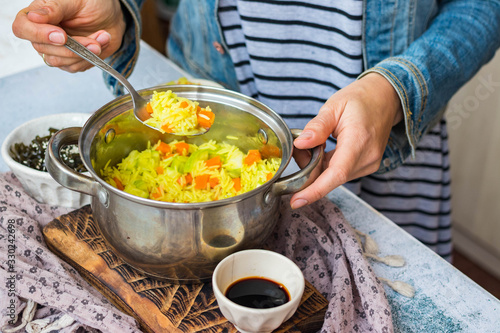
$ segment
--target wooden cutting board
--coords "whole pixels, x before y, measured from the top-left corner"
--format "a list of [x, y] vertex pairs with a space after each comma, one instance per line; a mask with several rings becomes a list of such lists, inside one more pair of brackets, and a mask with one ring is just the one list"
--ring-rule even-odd
[[[233, 325], [224, 318], [219, 309], [210, 283], [200, 284], [172, 284], [165, 281], [147, 276], [128, 265], [115, 255], [106, 245], [93, 218], [90, 206], [85, 206], [50, 222], [43, 230], [46, 243], [55, 254], [78, 270], [81, 275], [122, 311], [134, 317], [139, 323], [143, 332], [237, 332]], [[321, 327], [328, 302], [311, 284], [306, 281], [306, 288], [300, 305], [294, 316], [280, 326], [275, 332], [317, 332]]]

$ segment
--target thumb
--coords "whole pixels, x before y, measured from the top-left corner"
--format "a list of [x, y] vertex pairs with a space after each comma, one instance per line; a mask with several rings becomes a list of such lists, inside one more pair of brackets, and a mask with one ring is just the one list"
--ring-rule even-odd
[[42, 44], [63, 45], [66, 43], [66, 33], [59, 25], [65, 20], [73, 16], [78, 10], [74, 1], [65, 1], [61, 2], [49, 1], [35, 0], [26, 8], [19, 12], [12, 26], [14, 33], [17, 37], [29, 40], [33, 42]]
[[355, 167], [359, 157], [358, 143], [355, 136], [348, 135], [341, 137], [345, 133], [341, 133], [334, 153], [329, 155], [331, 158], [328, 166], [323, 172], [314, 182], [304, 189], [294, 194], [291, 199], [291, 205], [292, 209], [296, 209], [316, 201], [325, 196], [331, 191], [341, 185], [354, 178]]
[[100, 30], [86, 37], [89, 39], [91, 39], [97, 41], [100, 45], [101, 48], [108, 46], [111, 41], [111, 36], [107, 31], [103, 30]]
[[328, 138], [334, 131], [337, 126], [338, 121], [336, 118], [334, 107], [335, 106], [334, 99], [334, 94], [320, 109], [317, 116], [307, 123], [301, 135], [294, 140], [295, 147], [299, 149], [305, 149], [312, 148], [325, 143]]

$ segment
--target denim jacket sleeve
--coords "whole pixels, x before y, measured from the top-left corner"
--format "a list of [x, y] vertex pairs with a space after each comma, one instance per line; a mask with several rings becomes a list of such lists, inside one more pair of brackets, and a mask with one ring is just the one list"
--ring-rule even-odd
[[[140, 8], [145, 0], [120, 0], [125, 18], [127, 28], [124, 35], [120, 49], [111, 56], [104, 60], [112, 67], [126, 77], [129, 77], [132, 72], [138, 57], [141, 32], [141, 25]], [[104, 80], [114, 95], [117, 96], [124, 94], [124, 87], [120, 84], [110, 75], [104, 72], [103, 74]]]
[[410, 154], [414, 155], [416, 146], [421, 137], [442, 118], [446, 104], [456, 91], [464, 84], [487, 62], [492, 58], [500, 44], [500, 0], [481, 0], [477, 1], [467, 0], [450, 0], [440, 2], [437, 14], [423, 34], [413, 41], [406, 50], [399, 54], [386, 58], [364, 72], [360, 77], [372, 72], [378, 73], [388, 79], [398, 94], [404, 111], [404, 123], [394, 127], [379, 172], [383, 172], [393, 169], [402, 163]]

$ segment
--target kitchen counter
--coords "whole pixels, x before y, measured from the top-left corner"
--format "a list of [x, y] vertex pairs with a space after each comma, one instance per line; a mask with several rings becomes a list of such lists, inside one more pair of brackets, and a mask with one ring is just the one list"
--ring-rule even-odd
[[[377, 242], [380, 248], [380, 255], [398, 254], [405, 258], [406, 266], [399, 268], [389, 267], [373, 261], [373, 268], [378, 276], [391, 280], [401, 280], [414, 286], [416, 293], [414, 298], [409, 298], [399, 295], [390, 288], [386, 288], [388, 299], [393, 311], [395, 332], [500, 332], [500, 301], [494, 297], [474, 282], [360, 199], [341, 186], [330, 194], [329, 198], [339, 206], [352, 226], [369, 235]], [[70, 74], [57, 69], [41, 66], [12, 75], [0, 78], [0, 106], [3, 116], [0, 126], [0, 140], [3, 141], [11, 129], [31, 119], [50, 114], [73, 112], [86, 112], [91, 113], [114, 98], [103, 83], [101, 71], [95, 68], [83, 73]], [[141, 53], [135, 70], [130, 79], [133, 86], [138, 89], [154, 86], [188, 75], [169, 60], [146, 44], [142, 43]], [[0, 173], [9, 170], [0, 158]]]

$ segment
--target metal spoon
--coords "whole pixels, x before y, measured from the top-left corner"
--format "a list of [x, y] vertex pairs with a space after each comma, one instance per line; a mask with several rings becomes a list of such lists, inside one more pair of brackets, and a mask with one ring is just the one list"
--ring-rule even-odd
[[[159, 131], [160, 130], [143, 122], [151, 117], [147, 110], [147, 105], [149, 101], [143, 98], [132, 86], [127, 79], [101, 59], [77, 41], [68, 35], [65, 47], [81, 57], [112, 76], [120, 82], [129, 92], [131, 96], [134, 108], [134, 116], [145, 125], [151, 128]], [[190, 131], [189, 133], [168, 133], [174, 135], [178, 135], [185, 136], [183, 135], [196, 136], [208, 132], [209, 128], [200, 128], [199, 132]]]

